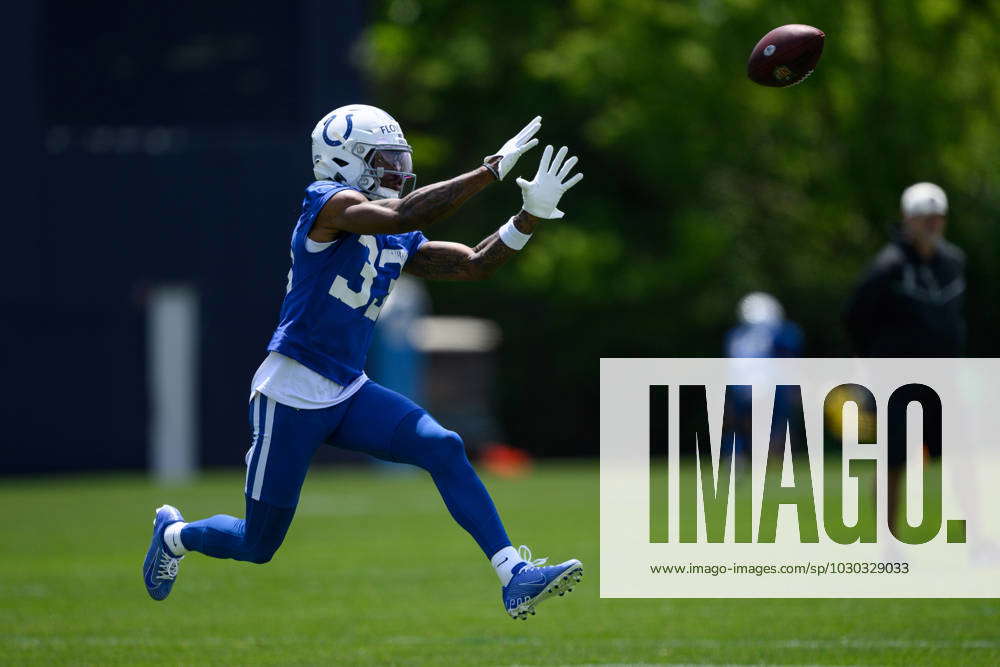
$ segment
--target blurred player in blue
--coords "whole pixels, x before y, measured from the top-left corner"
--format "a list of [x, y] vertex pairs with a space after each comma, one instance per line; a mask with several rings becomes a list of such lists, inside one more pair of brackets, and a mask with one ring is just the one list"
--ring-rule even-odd
[[[737, 308], [739, 324], [728, 331], [725, 338], [725, 356], [732, 358], [784, 358], [801, 356], [803, 349], [803, 334], [798, 325], [786, 318], [782, 304], [773, 296], [764, 292], [751, 292], [741, 299]], [[743, 457], [749, 450], [750, 443], [744, 441], [740, 434], [751, 432], [750, 420], [752, 412], [750, 403], [742, 404], [738, 401], [737, 414], [742, 415], [741, 419], [747, 420], [745, 429], [736, 429], [735, 452]], [[784, 432], [769, 442], [769, 462], [780, 462], [784, 460]], [[774, 383], [774, 379], [767, 370], [759, 369], [753, 383], [767, 386]], [[775, 419], [784, 417], [793, 407], [783, 400], [774, 405]]]
[[803, 334], [797, 324], [785, 318], [783, 307], [775, 297], [763, 292], [752, 292], [742, 298], [737, 309], [739, 324], [727, 333], [725, 341], [725, 355], [731, 358], [780, 358], [801, 356], [803, 345]]
[[315, 181], [306, 188], [301, 214], [291, 236], [291, 265], [279, 323], [268, 347], [269, 353], [252, 380], [249, 413], [253, 444], [246, 456], [246, 518], [219, 515], [186, 524], [179, 510], [167, 504], [156, 510], [152, 540], [142, 568], [145, 584], [152, 599], [165, 600], [176, 580], [180, 560], [189, 552], [258, 563], [270, 561], [290, 526], [311, 458], [322, 443], [366, 453], [385, 460], [413, 464], [429, 471], [452, 517], [476, 540], [501, 580], [504, 607], [512, 618], [526, 618], [538, 602], [567, 590], [582, 576], [582, 564], [576, 558], [548, 567], [545, 559], [532, 560], [528, 547], [513, 548], [491, 498], [466, 457], [463, 441], [412, 401], [369, 380], [363, 370], [375, 323], [401, 271], [429, 279], [476, 280], [486, 279], [525, 245], [541, 220], [563, 217], [557, 206], [562, 195], [583, 177], [569, 174], [578, 160], [547, 145], [533, 181], [518, 178], [524, 208], [473, 248], [453, 242], [429, 241], [421, 231], [449, 214], [492, 182], [505, 179], [522, 154], [536, 145], [542, 118], [537, 117], [475, 170], [416, 190], [410, 148], [398, 123], [384, 111], [367, 105], [346, 105], [327, 114], [311, 132]]

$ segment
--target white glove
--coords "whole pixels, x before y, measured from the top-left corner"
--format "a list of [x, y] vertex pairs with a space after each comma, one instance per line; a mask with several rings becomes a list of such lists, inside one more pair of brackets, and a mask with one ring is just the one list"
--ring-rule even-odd
[[519, 177], [516, 182], [521, 187], [525, 211], [539, 218], [550, 219], [562, 218], [565, 214], [556, 208], [562, 195], [583, 178], [583, 173], [578, 173], [568, 180], [565, 180], [578, 160], [575, 155], [562, 163], [568, 151], [567, 147], [563, 146], [552, 160], [553, 147], [549, 144], [544, 151], [536, 174], [533, 180], [529, 182]]
[[[494, 175], [498, 180], [502, 180], [516, 163], [519, 157], [538, 143], [538, 139], [531, 139], [541, 127], [541, 116], [537, 116], [516, 135], [505, 143], [497, 152], [484, 158], [484, 164]], [[487, 162], [498, 155], [501, 159], [495, 167]]]

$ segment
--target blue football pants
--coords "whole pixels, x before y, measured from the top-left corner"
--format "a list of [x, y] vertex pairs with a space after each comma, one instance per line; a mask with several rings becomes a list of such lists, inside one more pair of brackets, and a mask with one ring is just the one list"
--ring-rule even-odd
[[293, 408], [256, 393], [249, 407], [253, 444], [247, 455], [245, 519], [221, 514], [185, 525], [180, 536], [186, 548], [211, 556], [260, 563], [268, 562], [280, 546], [291, 523], [312, 455], [323, 443], [368, 454], [384, 460], [412, 464], [428, 470], [453, 518], [472, 535], [488, 559], [510, 543], [493, 501], [468, 460], [461, 437], [441, 426], [424, 410], [404, 396], [368, 380], [349, 400], [326, 409], [310, 410]]

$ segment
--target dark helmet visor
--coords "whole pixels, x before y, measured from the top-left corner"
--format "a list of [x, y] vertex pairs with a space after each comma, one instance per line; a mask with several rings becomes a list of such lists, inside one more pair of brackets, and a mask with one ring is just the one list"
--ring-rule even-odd
[[375, 151], [368, 164], [377, 170], [381, 170], [379, 181], [381, 186], [403, 193], [404, 189], [412, 187], [415, 176], [413, 172], [412, 159], [410, 151], [402, 150], [380, 149]]

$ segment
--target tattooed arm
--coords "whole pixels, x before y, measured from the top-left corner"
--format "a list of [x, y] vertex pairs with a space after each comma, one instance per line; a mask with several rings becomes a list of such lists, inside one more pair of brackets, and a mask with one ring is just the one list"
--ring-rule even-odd
[[[421, 278], [447, 280], [479, 280], [487, 278], [498, 268], [518, 252], [506, 245], [500, 238], [498, 232], [494, 232], [473, 248], [457, 243], [437, 241], [429, 241], [423, 244], [405, 265], [405, 271]], [[514, 219], [514, 226], [523, 233], [531, 235], [540, 219], [522, 210]]]
[[485, 166], [445, 181], [432, 184], [416, 190], [401, 199], [389, 199], [370, 201], [357, 190], [345, 189], [334, 195], [321, 210], [308, 236], [314, 241], [322, 243], [334, 240], [343, 232], [363, 234], [393, 234], [422, 229], [453, 212], [471, 197], [496, 180], [494, 174]]

